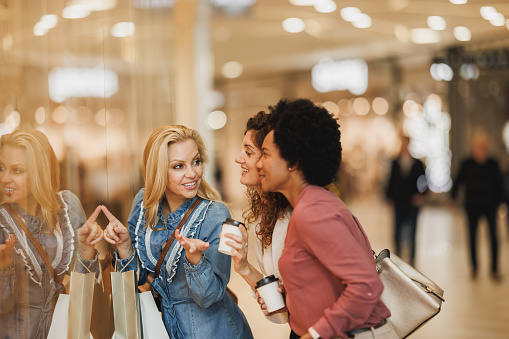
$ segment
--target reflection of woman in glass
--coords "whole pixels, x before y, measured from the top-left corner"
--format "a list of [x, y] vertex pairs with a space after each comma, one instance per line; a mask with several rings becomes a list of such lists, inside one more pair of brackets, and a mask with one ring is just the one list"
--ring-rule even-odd
[[[261, 148], [264, 138], [270, 130], [269, 125], [270, 114], [259, 112], [248, 120], [241, 150], [235, 160], [240, 165], [242, 170], [240, 182], [247, 186], [247, 195], [249, 199], [249, 209], [243, 214], [248, 224], [254, 224], [257, 236], [256, 241], [256, 255], [258, 263], [262, 272], [253, 267], [247, 260], [248, 246], [248, 234], [244, 227], [240, 226], [242, 237], [231, 234], [224, 235], [232, 239], [229, 244], [234, 248], [233, 253], [234, 268], [254, 290], [257, 281], [268, 275], [274, 275], [282, 281], [277, 265], [283, 249], [291, 210], [289, 203], [281, 193], [262, 193], [256, 164], [261, 156]], [[270, 315], [268, 319], [276, 323], [287, 323], [287, 312]]]
[[[206, 159], [204, 142], [196, 131], [179, 125], [163, 126], [153, 132], [146, 145], [143, 158], [145, 188], [136, 195], [128, 221], [129, 230], [103, 206], [103, 210], [110, 222], [105, 231], [105, 240], [117, 246], [118, 270], [137, 270], [137, 258], [140, 263], [139, 286], [151, 281], [151, 288], [162, 298], [162, 317], [170, 337], [175, 339], [206, 338], [252, 338], [251, 330], [242, 312], [226, 292], [230, 274], [230, 258], [218, 250], [222, 222], [231, 215], [228, 210], [220, 201], [220, 194], [203, 179], [203, 163]], [[164, 246], [175, 231], [177, 241], [172, 243], [165, 257], [159, 275], [154, 278], [158, 260]], [[175, 227], [198, 198], [203, 197], [179, 232]]]
[[[63, 292], [62, 281], [65, 273], [75, 265], [77, 271], [84, 273], [98, 270], [97, 254], [94, 245], [102, 239], [103, 231], [94, 221], [100, 212], [99, 206], [88, 221], [78, 198], [69, 191], [59, 191], [59, 165], [53, 149], [44, 134], [36, 130], [20, 130], [0, 137], [0, 181], [1, 185], [0, 198], [2, 203], [0, 210], [0, 338], [46, 338], [51, 322], [52, 314], [59, 294]], [[28, 232], [32, 234], [38, 245], [33, 243], [24, 229], [25, 225]], [[52, 264], [50, 269], [46, 263], [44, 256]]]
[[284, 248], [278, 265], [284, 281], [290, 325], [293, 331], [290, 338], [351, 338], [379, 338], [392, 339], [397, 337], [392, 327], [385, 319], [391, 313], [380, 299], [383, 285], [375, 269], [375, 262], [367, 236], [345, 204], [335, 195], [324, 188], [334, 180], [340, 165], [341, 155], [339, 124], [324, 108], [316, 106], [309, 100], [301, 99], [294, 101], [281, 100], [275, 107], [271, 107], [271, 122], [273, 129], [266, 137], [262, 146], [262, 156], [257, 165], [260, 170], [261, 185], [264, 192], [279, 192], [284, 194], [294, 209], [291, 216]]

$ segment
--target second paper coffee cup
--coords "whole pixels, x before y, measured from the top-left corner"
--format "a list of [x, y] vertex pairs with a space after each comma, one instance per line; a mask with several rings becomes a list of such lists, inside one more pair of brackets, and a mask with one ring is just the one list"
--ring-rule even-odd
[[258, 292], [260, 296], [264, 301], [266, 306], [269, 313], [279, 310], [285, 307], [285, 303], [282, 294], [278, 292], [279, 283], [279, 279], [274, 276], [273, 274], [262, 279], [257, 282], [255, 288]]
[[223, 222], [222, 227], [222, 229], [220, 241], [218, 249], [218, 251], [228, 255], [232, 255], [231, 251], [231, 247], [224, 242], [229, 241], [235, 241], [233, 240], [225, 237], [223, 236], [227, 233], [231, 233], [239, 236], [242, 237], [242, 233], [240, 231], [239, 226], [244, 224], [238, 221], [234, 220], [230, 218], [228, 218]]

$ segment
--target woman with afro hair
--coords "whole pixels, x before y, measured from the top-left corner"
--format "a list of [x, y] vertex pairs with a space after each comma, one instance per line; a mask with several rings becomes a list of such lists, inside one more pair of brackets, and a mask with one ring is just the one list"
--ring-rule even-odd
[[384, 287], [375, 268], [375, 262], [369, 241], [358, 221], [343, 202], [324, 187], [335, 180], [341, 161], [341, 147], [339, 126], [336, 120], [323, 108], [306, 99], [299, 99], [294, 101], [280, 100], [275, 107], [270, 107], [272, 131], [265, 138], [262, 147], [262, 156], [257, 164], [263, 192], [282, 192], [293, 208], [283, 251], [279, 263], [279, 269], [285, 285], [289, 321], [292, 331], [289, 338], [373, 338], [394, 339], [398, 337], [391, 325], [386, 319], [391, 313], [380, 299]]
[[[240, 182], [247, 187], [246, 194], [249, 200], [249, 208], [244, 211], [243, 216], [248, 226], [253, 226], [256, 234], [255, 250], [257, 259], [261, 272], [248, 262], [247, 258], [248, 250], [248, 233], [244, 227], [240, 226], [242, 237], [237, 236], [230, 233], [224, 235], [231, 239], [226, 243], [232, 246], [234, 268], [250, 286], [254, 291], [257, 281], [268, 275], [274, 275], [281, 281], [281, 277], [278, 267], [278, 262], [283, 249], [292, 207], [282, 193], [262, 192], [256, 165], [261, 156], [261, 148], [264, 138], [270, 131], [270, 114], [261, 111], [250, 118], [247, 122], [241, 149], [235, 160], [241, 167], [241, 177]], [[288, 319], [286, 309], [270, 315], [264, 310], [269, 321], [276, 323], [287, 323]]]

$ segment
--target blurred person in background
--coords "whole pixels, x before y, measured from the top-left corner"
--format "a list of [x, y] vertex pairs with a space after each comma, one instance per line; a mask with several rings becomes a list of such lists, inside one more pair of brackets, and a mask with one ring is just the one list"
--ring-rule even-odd
[[402, 257], [402, 250], [406, 234], [409, 246], [409, 263], [413, 266], [415, 262], [417, 224], [419, 210], [424, 202], [424, 194], [427, 189], [425, 173], [425, 168], [423, 162], [412, 157], [408, 148], [411, 139], [408, 136], [403, 135], [401, 139], [401, 147], [399, 155], [393, 160], [387, 186], [385, 191], [387, 200], [393, 209], [394, 231], [394, 239], [395, 253]]
[[[249, 339], [253, 337], [245, 316], [226, 291], [230, 276], [231, 258], [218, 250], [222, 224], [231, 214], [221, 200], [220, 194], [203, 179], [203, 163], [207, 160], [204, 143], [197, 131], [180, 125], [167, 125], [159, 128], [152, 133], [146, 145], [143, 156], [144, 187], [135, 197], [126, 227], [103, 206], [103, 210], [110, 222], [105, 231], [105, 239], [117, 247], [116, 257], [119, 271], [137, 270], [139, 275], [138, 285], [150, 284], [151, 289], [161, 297], [162, 318], [171, 339], [196, 339], [220, 337], [227, 338]], [[176, 237], [164, 259], [159, 275], [155, 276], [158, 259], [173, 233]], [[176, 229], [180, 221], [199, 197], [203, 199], [196, 207], [180, 230]]]
[[491, 277], [496, 281], [500, 281], [501, 277], [498, 265], [498, 239], [496, 219], [499, 205], [503, 202], [503, 180], [498, 161], [494, 158], [489, 156], [489, 141], [487, 135], [483, 132], [479, 132], [474, 136], [472, 144], [472, 154], [462, 162], [452, 188], [451, 195], [454, 204], [460, 188], [464, 188], [464, 205], [468, 221], [468, 228], [471, 269], [471, 277], [476, 279], [478, 272], [477, 249], [477, 240], [478, 226], [480, 218], [485, 216], [488, 226], [491, 245]]
[[[240, 229], [243, 237], [228, 234], [224, 235], [232, 240], [226, 243], [233, 247], [232, 256], [235, 271], [240, 274], [254, 291], [257, 282], [265, 276], [273, 275], [283, 282], [278, 267], [278, 262], [283, 249], [291, 213], [291, 206], [283, 194], [269, 192], [265, 193], [261, 191], [260, 179], [256, 165], [260, 158], [263, 140], [270, 130], [269, 121], [271, 115], [261, 111], [248, 120], [240, 152], [234, 161], [241, 166], [241, 177], [240, 182], [247, 187], [246, 195], [249, 199], [249, 208], [244, 211], [243, 215], [247, 225], [255, 227], [256, 240], [255, 245], [256, 256], [261, 272], [248, 262], [247, 258], [248, 252], [248, 232], [241, 224]], [[280, 312], [269, 315], [268, 319], [275, 323], [284, 323], [288, 321], [286, 309]]]
[[[80, 273], [94, 272], [99, 273], [97, 252], [94, 246], [103, 238], [103, 231], [95, 221], [101, 210], [99, 206], [87, 221], [79, 198], [69, 191], [60, 191], [59, 164], [56, 156], [46, 136], [38, 130], [19, 130], [2, 136], [0, 140], [0, 181], [2, 188], [0, 195], [0, 274], [0, 338], [33, 339], [43, 339], [47, 337], [58, 295], [64, 292], [63, 280], [65, 273], [74, 269]], [[32, 234], [38, 244], [34, 244], [26, 233], [25, 228]], [[49, 268], [37, 247], [44, 253], [51, 265]], [[17, 215], [24, 225], [17, 224]]]
[[343, 202], [324, 187], [335, 179], [341, 162], [341, 148], [339, 125], [326, 109], [315, 105], [308, 99], [299, 99], [294, 101], [280, 100], [275, 107], [270, 107], [272, 131], [265, 138], [262, 147], [262, 157], [257, 164], [263, 192], [280, 192], [285, 196], [293, 208], [283, 251], [278, 264], [286, 291], [286, 302], [289, 313], [289, 323], [292, 329], [290, 338], [360, 338], [394, 339], [399, 338], [386, 318], [391, 314], [380, 298], [383, 290], [383, 285], [376, 270], [374, 257], [368, 238], [357, 220]]

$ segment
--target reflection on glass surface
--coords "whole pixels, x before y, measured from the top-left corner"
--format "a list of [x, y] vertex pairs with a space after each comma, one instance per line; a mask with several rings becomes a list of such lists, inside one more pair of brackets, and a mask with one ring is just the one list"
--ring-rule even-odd
[[[69, 209], [83, 208], [87, 215], [91, 214], [97, 205], [104, 204], [119, 218], [126, 221], [134, 195], [142, 186], [140, 165], [142, 148], [151, 132], [158, 126], [175, 123], [173, 73], [173, 13], [171, 7], [135, 8], [133, 1], [81, 1], [50, 0], [37, 4], [29, 0], [7, 1], [0, 11], [0, 110], [0, 136], [19, 130], [30, 129], [47, 136], [61, 174], [51, 174], [60, 181], [61, 200], [68, 204]], [[34, 285], [50, 288], [49, 276], [39, 279], [34, 283], [30, 277], [21, 277], [32, 304], [39, 304], [43, 312], [29, 323], [26, 314], [22, 315], [30, 338], [34, 338], [38, 326], [42, 326], [40, 337], [45, 337], [55, 299], [46, 305], [42, 298], [50, 297], [48, 290], [34, 295]], [[52, 232], [41, 236], [50, 258], [55, 259], [56, 242]], [[77, 227], [83, 225], [85, 213], [81, 212], [70, 216], [72, 226], [77, 236]], [[8, 195], [13, 196], [18, 192], [12, 182], [5, 188]], [[108, 246], [102, 242], [96, 246], [102, 259]], [[0, 317], [0, 337], [4, 337], [5, 319]], [[108, 223], [101, 214], [97, 223], [104, 228]], [[0, 229], [0, 244], [5, 245], [6, 233]], [[59, 281], [52, 293], [59, 294], [63, 288]], [[2, 298], [0, 308], [12, 305]], [[38, 211], [33, 213], [23, 208], [29, 214], [39, 217]], [[1, 293], [8, 293], [9, 289], [1, 287]], [[110, 34], [121, 30], [117, 38]], [[64, 250], [69, 244], [63, 239]], [[41, 217], [45, 225], [52, 224]], [[12, 338], [22, 338], [13, 332]], [[0, 228], [6, 224], [0, 219]], [[79, 248], [77, 238], [74, 247]], [[68, 263], [62, 270], [68, 270]]]
[[60, 190], [60, 164], [46, 136], [38, 130], [28, 129], [2, 135], [0, 140], [0, 227], [0, 335], [4, 338], [46, 338], [52, 320], [50, 315], [55, 307], [57, 296], [64, 291], [64, 274], [70, 271], [99, 273], [95, 244], [102, 239], [102, 229], [95, 223], [99, 210], [87, 221], [81, 204], [77, 196], [68, 190]]

